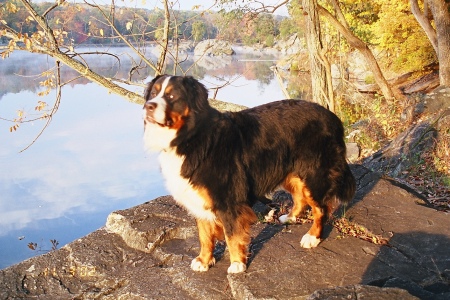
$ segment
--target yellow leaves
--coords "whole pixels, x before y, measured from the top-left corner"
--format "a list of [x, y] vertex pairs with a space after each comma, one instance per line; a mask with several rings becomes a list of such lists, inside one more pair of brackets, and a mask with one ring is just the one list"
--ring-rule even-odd
[[[38, 100], [34, 108], [34, 112], [30, 112], [29, 109], [23, 109], [17, 110], [16, 115], [12, 120], [10, 120], [13, 124], [9, 129], [10, 132], [14, 132], [18, 130], [21, 124], [27, 123], [50, 118], [54, 112], [53, 109], [56, 107], [50, 108], [46, 101]], [[39, 96], [45, 96], [49, 94], [56, 85], [57, 82], [54, 69], [48, 69], [39, 75], [45, 79], [39, 83], [42, 88], [38, 95]], [[27, 34], [22, 36], [27, 37]]]
[[25, 44], [27, 50], [31, 50], [32, 46], [31, 48], [32, 44], [31, 39], [27, 38], [24, 40]]
[[356, 223], [350, 221], [343, 217], [333, 221], [333, 225], [341, 234], [340, 239], [344, 236], [352, 236], [375, 244], [384, 245], [388, 244], [388, 240], [380, 235], [376, 235], [363, 226]]
[[14, 119], [15, 124], [9, 128], [9, 131], [12, 132], [17, 130], [25, 117], [25, 114], [23, 110], [18, 110], [17, 113], [17, 118]]
[[56, 36], [54, 37], [66, 37], [68, 34], [69, 33], [63, 30], [57, 29], [56, 29], [52, 31], [54, 32], [52, 33]]
[[15, 131], [19, 128], [19, 124], [15, 124], [15, 125], [10, 127], [9, 130], [11, 132]]
[[38, 101], [38, 105], [35, 108], [36, 111], [41, 111], [47, 107], [47, 103], [43, 101]]
[[8, 44], [8, 49], [11, 51], [13, 51], [17, 45], [16, 42], [17, 41], [11, 40], [10, 40]]
[[[40, 85], [44, 87], [46, 87], [46, 89], [38, 93], [38, 97], [39, 95], [40, 97], [48, 95], [50, 93], [51, 89], [55, 87], [55, 83], [54, 78], [55, 78], [54, 74], [50, 71], [47, 71], [42, 73], [42, 76], [47, 76], [47, 79], [43, 81], [40, 82]], [[36, 110], [38, 110], [37, 108], [41, 108], [40, 110], [44, 108], [46, 106], [45, 102], [38, 101], [38, 107], [37, 105]]]
[[7, 2], [5, 6], [5, 10], [8, 12], [13, 14], [18, 12], [19, 10], [19, 9], [14, 3], [8, 2]]
[[5, 51], [1, 53], [2, 60], [3, 59], [4, 59], [8, 57], [9, 57], [9, 56], [11, 52], [12, 51]]
[[103, 38], [104, 35], [104, 33], [103, 29], [100, 29], [100, 34]]
[[38, 93], [38, 96], [42, 97], [48, 95], [50, 93], [50, 89], [47, 89]]
[[10, 53], [17, 49], [22, 49], [24, 48], [20, 45], [22, 44], [17, 44], [18, 42], [22, 42], [24, 43], [27, 50], [31, 50], [32, 46], [32, 41], [28, 35], [27, 33], [23, 34], [22, 33], [18, 33], [16, 39], [10, 39], [8, 43], [7, 50], [7, 51], [2, 52], [2, 58], [9, 56], [9, 52]]
[[126, 29], [130, 31], [132, 27], [133, 23], [132, 25], [132, 22], [127, 22], [126, 25]]

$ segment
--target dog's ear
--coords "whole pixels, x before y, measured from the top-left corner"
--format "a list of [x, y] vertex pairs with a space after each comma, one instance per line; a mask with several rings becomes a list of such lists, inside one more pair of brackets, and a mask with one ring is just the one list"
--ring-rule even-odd
[[159, 75], [157, 76], [156, 76], [153, 80], [148, 83], [147, 87], [144, 92], [144, 98], [146, 102], [149, 99], [150, 93], [154, 84], [160, 77], [165, 76], [163, 75]]
[[187, 76], [183, 77], [183, 85], [192, 97], [189, 98], [193, 100], [193, 103], [189, 103], [191, 104], [193, 109], [197, 111], [201, 111], [205, 109], [205, 108], [209, 106], [208, 97], [208, 91], [204, 85], [197, 80], [191, 76]]

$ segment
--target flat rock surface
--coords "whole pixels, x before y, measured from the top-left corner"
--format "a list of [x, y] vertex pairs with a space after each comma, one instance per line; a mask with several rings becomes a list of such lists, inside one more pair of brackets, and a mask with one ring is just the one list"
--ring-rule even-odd
[[104, 227], [55, 251], [30, 259], [0, 271], [0, 299], [18, 299], [22, 298], [43, 299], [344, 299], [450, 299], [450, 219], [447, 214], [427, 207], [425, 202], [403, 187], [388, 179], [383, 178], [361, 166], [351, 166], [357, 180], [358, 189], [354, 201], [342, 213], [351, 222], [382, 239], [386, 240], [388, 244], [376, 244], [357, 237], [345, 236], [332, 226], [328, 225], [325, 239], [316, 249], [302, 249], [299, 243], [301, 236], [307, 232], [310, 224], [288, 226], [259, 223], [253, 226], [250, 264], [246, 273], [237, 275], [227, 275], [229, 261], [228, 253], [223, 245], [217, 245], [215, 255], [218, 261], [207, 273], [194, 273], [189, 267], [192, 259], [197, 255], [199, 248], [195, 221], [167, 195], [133, 208], [111, 213]]

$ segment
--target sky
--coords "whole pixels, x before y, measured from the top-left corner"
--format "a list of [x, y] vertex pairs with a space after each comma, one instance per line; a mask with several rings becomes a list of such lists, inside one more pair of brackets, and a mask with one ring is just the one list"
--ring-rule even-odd
[[[194, 10], [192, 9], [198, 5], [200, 10], [205, 10], [211, 8], [215, 4], [215, 0], [174, 0], [175, 8], [180, 7], [181, 10]], [[281, 0], [262, 0], [260, 2], [266, 5], [276, 5], [281, 2], [284, 2]], [[133, 1], [146, 1], [150, 4], [151, 2], [154, 5], [158, 5], [162, 8], [161, 0], [131, 0]], [[288, 16], [287, 9], [284, 5], [284, 7], [278, 9], [276, 14]], [[129, 2], [130, 0], [124, 0]]]
[[[196, 10], [200, 11], [210, 9], [214, 6], [216, 0], [170, 0], [173, 4], [174, 9], [187, 10]], [[115, 4], [121, 6], [137, 7], [141, 7], [151, 9], [155, 7], [163, 8], [162, 0], [115, 0]], [[266, 5], [276, 5], [284, 0], [260, 0], [260, 2]], [[288, 16], [287, 9], [285, 5], [284, 7], [278, 9], [275, 14], [279, 15]], [[88, 0], [88, 2], [94, 2], [98, 4], [110, 4], [112, 0]], [[49, 0], [31, 0], [34, 2], [53, 2], [55, 1]], [[71, 2], [73, 1], [82, 2], [78, 0], [67, 0]], [[218, 10], [218, 8], [214, 8], [211, 10]]]

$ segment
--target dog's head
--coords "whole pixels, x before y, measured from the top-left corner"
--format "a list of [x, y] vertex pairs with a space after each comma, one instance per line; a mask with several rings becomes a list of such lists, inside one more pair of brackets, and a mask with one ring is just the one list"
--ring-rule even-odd
[[144, 95], [145, 101], [144, 110], [145, 143], [147, 148], [155, 150], [167, 149], [180, 130], [195, 126], [196, 116], [200, 114], [209, 107], [207, 89], [199, 82], [192, 77], [188, 76], [178, 76], [160, 75], [155, 78], [149, 83]]

